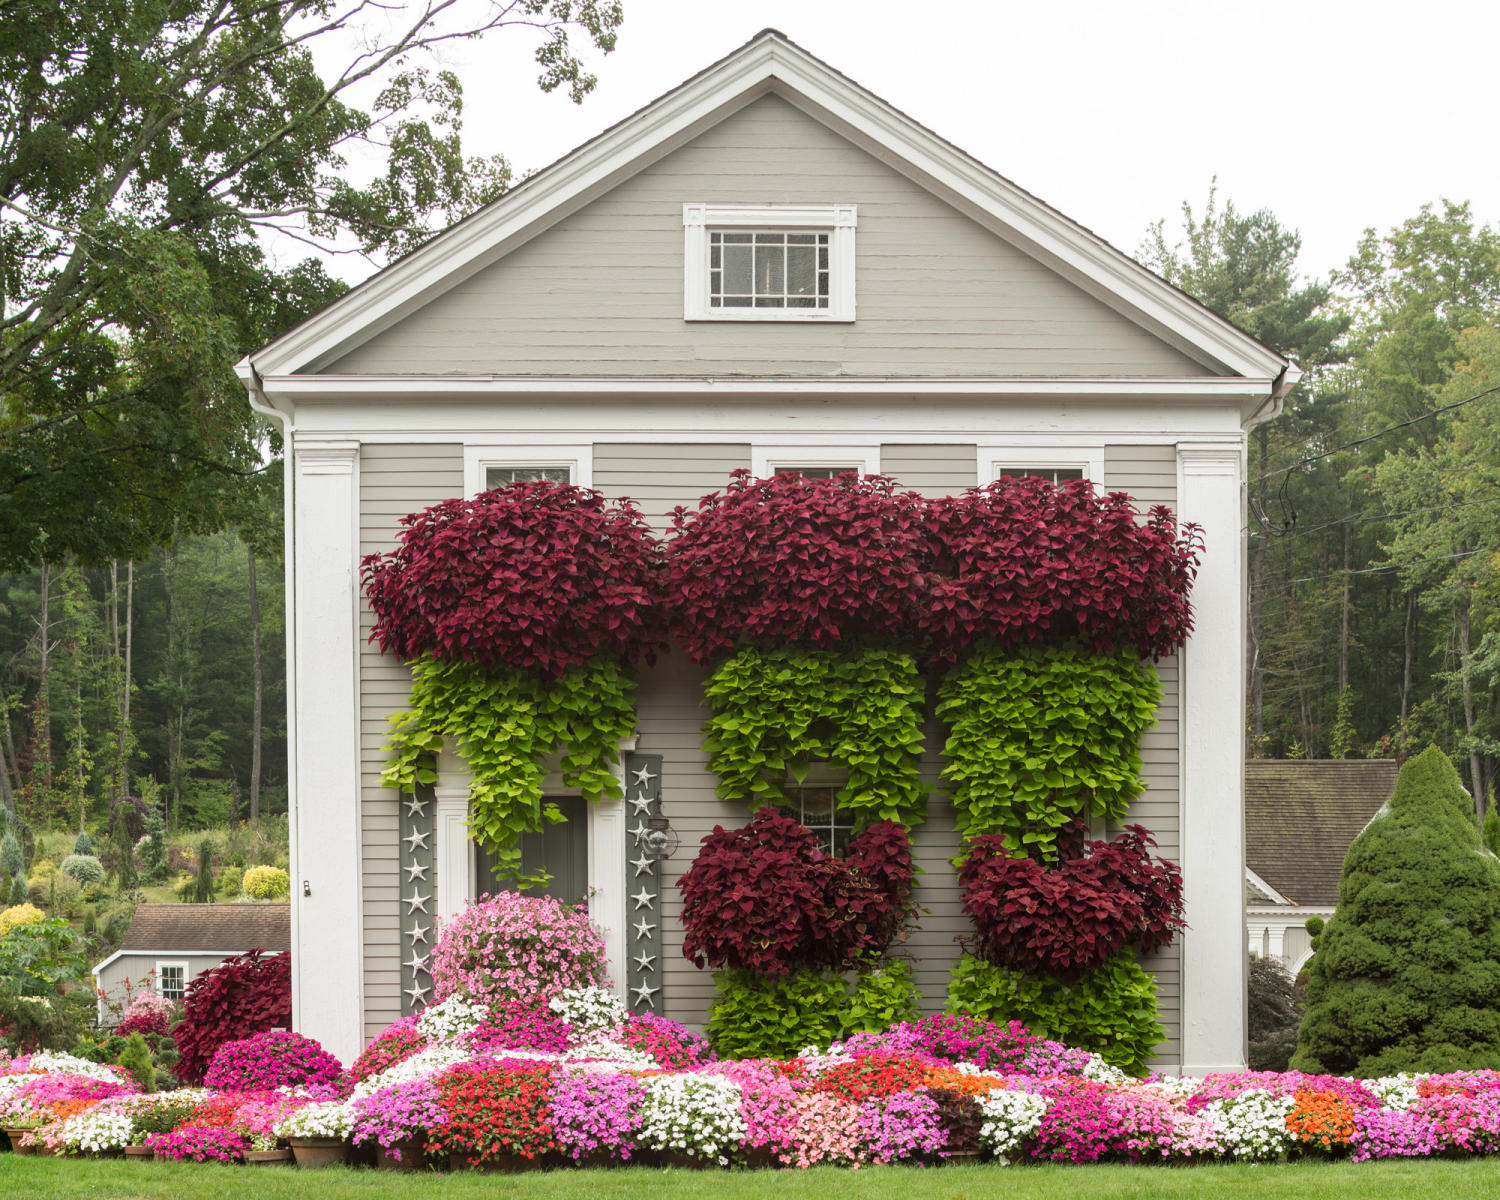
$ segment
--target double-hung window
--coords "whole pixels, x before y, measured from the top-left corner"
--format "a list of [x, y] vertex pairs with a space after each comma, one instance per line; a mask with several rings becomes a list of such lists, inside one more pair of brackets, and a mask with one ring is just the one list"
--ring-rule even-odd
[[157, 961], [156, 966], [156, 975], [157, 991], [162, 998], [174, 1002], [180, 1002], [185, 995], [188, 965], [185, 961]]
[[685, 320], [756, 321], [854, 321], [854, 241], [857, 208], [853, 205], [759, 205], [691, 203], [684, 205], [685, 255]]

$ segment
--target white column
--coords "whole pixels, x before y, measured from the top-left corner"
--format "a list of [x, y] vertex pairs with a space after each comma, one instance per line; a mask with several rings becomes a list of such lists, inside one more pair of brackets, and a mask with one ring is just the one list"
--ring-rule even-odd
[[591, 918], [601, 930], [607, 954], [609, 979], [612, 990], [622, 1000], [626, 999], [626, 897], [627, 881], [625, 868], [628, 782], [624, 777], [625, 756], [636, 748], [638, 737], [633, 735], [619, 742], [616, 772], [622, 787], [622, 798], [614, 800], [604, 798], [589, 806], [588, 861], [590, 895], [589, 910]]
[[438, 781], [434, 788], [435, 806], [435, 834], [434, 861], [436, 877], [436, 917], [442, 922], [458, 914], [474, 898], [473, 857], [468, 826], [468, 798], [472, 776], [467, 761], [447, 742], [436, 763]]
[[1181, 1016], [1182, 1072], [1195, 1075], [1244, 1069], [1246, 1058], [1246, 927], [1244, 905], [1244, 844], [1243, 771], [1245, 604], [1242, 441], [1178, 447], [1178, 517], [1201, 525], [1205, 549], [1192, 594], [1195, 631], [1181, 655], [1181, 846], [1187, 930], [1183, 937]]
[[360, 770], [358, 726], [358, 442], [297, 439], [292, 448], [294, 479], [292, 601], [295, 617], [294, 759], [295, 794], [292, 879], [293, 1017], [295, 1027], [349, 1064], [363, 1048], [363, 935], [361, 867]]

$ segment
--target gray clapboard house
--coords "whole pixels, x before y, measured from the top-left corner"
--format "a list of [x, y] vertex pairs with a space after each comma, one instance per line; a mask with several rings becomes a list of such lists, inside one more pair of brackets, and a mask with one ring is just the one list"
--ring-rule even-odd
[[[1243, 1064], [1242, 503], [1246, 430], [1275, 415], [1298, 370], [1065, 217], [775, 32], [769, 30], [402, 259], [239, 365], [254, 406], [286, 427], [295, 1007], [296, 1026], [350, 1060], [366, 1039], [426, 997], [432, 924], [488, 885], [465, 829], [465, 764], [445, 753], [434, 795], [403, 798], [379, 786], [386, 718], [405, 704], [409, 672], [366, 642], [371, 619], [359, 589], [359, 557], [390, 548], [401, 515], [532, 471], [634, 498], [657, 526], [744, 467], [762, 476], [781, 467], [859, 469], [936, 496], [1020, 472], [1087, 478], [1202, 524], [1208, 545], [1194, 594], [1199, 632], [1181, 654], [1160, 664], [1165, 699], [1144, 745], [1146, 790], [1132, 813], [1185, 868], [1190, 933], [1151, 961], [1169, 1034], [1160, 1063], [1191, 1071]], [[705, 832], [748, 819], [742, 807], [718, 800], [701, 748], [702, 673], [678, 654], [641, 673], [636, 737], [623, 749], [629, 802], [581, 807], [541, 853], [579, 890], [589, 885], [619, 987], [631, 1003], [695, 1024], [704, 1019], [713, 984], [682, 956], [677, 882]], [[951, 809], [939, 792], [917, 837], [924, 916], [911, 949], [928, 1007], [941, 1007], [956, 936], [967, 930], [948, 858], [956, 849]], [[747, 234], [786, 249], [795, 280], [733, 270]], [[633, 865], [643, 816], [669, 822], [681, 848], [648, 869]], [[644, 970], [632, 961], [642, 945], [658, 951]]]

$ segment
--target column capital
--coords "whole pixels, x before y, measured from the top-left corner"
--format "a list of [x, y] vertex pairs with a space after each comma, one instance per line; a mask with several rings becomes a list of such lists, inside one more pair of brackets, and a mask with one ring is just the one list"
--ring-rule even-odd
[[338, 475], [352, 473], [359, 454], [360, 444], [357, 439], [301, 438], [293, 436], [292, 456], [296, 471], [303, 475], [322, 474]]

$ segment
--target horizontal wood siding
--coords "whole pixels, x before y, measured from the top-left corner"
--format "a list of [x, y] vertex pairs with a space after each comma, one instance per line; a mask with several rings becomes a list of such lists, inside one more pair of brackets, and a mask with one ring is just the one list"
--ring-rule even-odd
[[[380, 784], [388, 716], [407, 707], [411, 674], [398, 659], [382, 653], [367, 641], [373, 620], [367, 606], [361, 602], [360, 699], [362, 872], [364, 931], [365, 1036], [369, 1039], [400, 1017], [400, 952], [398, 922], [398, 795]], [[360, 556], [392, 549], [400, 517], [464, 492], [463, 448], [456, 444], [365, 444], [360, 453]]]
[[[206, 971], [218, 966], [226, 955], [170, 952], [125, 953], [99, 972], [97, 986], [113, 1000], [123, 996], [127, 980], [137, 992], [160, 962], [186, 963], [184, 986]], [[232, 953], [242, 953], [255, 947], [246, 946]], [[153, 979], [153, 987], [160, 987]]]
[[[1142, 738], [1143, 773], [1147, 787], [1132, 805], [1125, 823], [1139, 823], [1151, 829], [1158, 842], [1157, 853], [1174, 861], [1181, 861], [1179, 762], [1179, 660], [1175, 654], [1156, 665], [1163, 686], [1156, 724]], [[1108, 490], [1128, 492], [1142, 508], [1159, 504], [1176, 508], [1176, 448], [1172, 445], [1112, 445], [1105, 448], [1105, 485]], [[1156, 979], [1160, 1020], [1168, 1032], [1168, 1039], [1158, 1049], [1153, 1063], [1164, 1068], [1180, 1064], [1181, 1006], [1181, 964], [1180, 941], [1142, 962]]]
[[974, 445], [885, 444], [881, 448], [881, 473], [893, 477], [899, 485], [927, 497], [936, 497], [958, 493], [977, 484], [977, 451]]
[[677, 507], [695, 508], [700, 497], [725, 487], [733, 470], [751, 468], [751, 447], [746, 444], [598, 443], [593, 448], [593, 486], [611, 498], [628, 497], [637, 503], [647, 521], [661, 534], [671, 529], [670, 513]]
[[[453, 288], [330, 366], [335, 373], [479, 373], [576, 375], [1081, 376], [1202, 375], [1205, 369], [955, 210], [923, 188], [778, 97], [765, 97], [745, 107]], [[856, 262], [857, 320], [852, 323], [684, 322], [683, 203], [712, 203], [855, 203], [858, 207]]]

